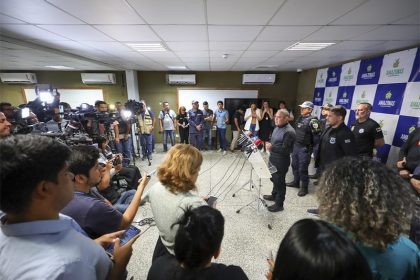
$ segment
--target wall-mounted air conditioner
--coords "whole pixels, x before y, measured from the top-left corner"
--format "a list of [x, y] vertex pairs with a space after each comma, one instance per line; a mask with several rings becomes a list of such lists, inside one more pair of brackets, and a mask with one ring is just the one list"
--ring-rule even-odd
[[0, 78], [3, 83], [14, 84], [35, 84], [37, 83], [37, 79], [35, 74], [33, 73], [0, 73]]
[[173, 85], [195, 85], [196, 83], [196, 75], [194, 74], [168, 74], [167, 77], [167, 83]]
[[243, 78], [242, 83], [245, 84], [269, 84], [271, 85], [275, 83], [276, 74], [243, 74]]
[[115, 74], [111, 73], [81, 73], [81, 78], [83, 83], [86, 84], [116, 84], [116, 79]]

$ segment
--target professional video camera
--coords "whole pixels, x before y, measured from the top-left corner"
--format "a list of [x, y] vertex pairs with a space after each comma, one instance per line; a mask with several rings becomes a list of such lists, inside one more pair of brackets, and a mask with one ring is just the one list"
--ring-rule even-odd
[[54, 112], [53, 108], [58, 107], [60, 100], [60, 95], [56, 88], [53, 88], [52, 85], [46, 84], [37, 84], [35, 87], [35, 91], [37, 98], [27, 104], [28, 107], [35, 113], [38, 118], [40, 122], [45, 122], [52, 118]]
[[145, 104], [143, 102], [139, 102], [135, 100], [128, 100], [125, 104], [125, 108], [130, 111], [133, 115], [139, 114], [142, 109], [144, 108]]

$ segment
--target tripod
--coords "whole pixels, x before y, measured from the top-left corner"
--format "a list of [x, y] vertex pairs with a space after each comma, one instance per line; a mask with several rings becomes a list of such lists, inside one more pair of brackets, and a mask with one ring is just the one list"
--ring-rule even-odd
[[[239, 209], [235, 212], [239, 214], [241, 210], [247, 207], [250, 207], [258, 212], [263, 209], [264, 211], [264, 216], [267, 216], [269, 214], [266, 209], [267, 205], [265, 201], [261, 195], [261, 186], [262, 188], [261, 179], [264, 178], [271, 178], [271, 173], [264, 161], [259, 151], [255, 151], [250, 153], [247, 158], [251, 165], [250, 179], [245, 183], [236, 191], [233, 193], [232, 197], [235, 197], [238, 192], [242, 190], [246, 190], [252, 192], [253, 189], [256, 190], [256, 194], [253, 195], [253, 199], [248, 203], [239, 208]], [[258, 185], [255, 185], [253, 178], [253, 172], [258, 176]], [[272, 230], [272, 223], [268, 222], [268, 228]], [[249, 186], [249, 189], [245, 189], [246, 186]]]

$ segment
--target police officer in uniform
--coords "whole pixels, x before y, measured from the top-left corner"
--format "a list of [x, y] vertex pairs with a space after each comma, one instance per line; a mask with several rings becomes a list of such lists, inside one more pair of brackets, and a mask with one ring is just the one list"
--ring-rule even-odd
[[373, 158], [373, 149], [381, 147], [385, 144], [383, 134], [380, 126], [377, 122], [370, 118], [370, 114], [372, 109], [372, 105], [368, 103], [360, 103], [356, 111], [356, 121], [352, 124], [351, 129], [355, 137], [356, 144], [359, 156]]
[[327, 165], [340, 158], [347, 156], [357, 156], [357, 151], [354, 147], [355, 143], [355, 137], [349, 128], [343, 123], [346, 115], [346, 109], [341, 106], [335, 106], [330, 109], [327, 119], [328, 128], [322, 133], [321, 137], [319, 150], [316, 157], [316, 167], [320, 168], [322, 172]]
[[[319, 120], [321, 128], [321, 135], [323, 131], [324, 132], [327, 127], [327, 123], [326, 123], [329, 111], [333, 106], [333, 105], [329, 103], [325, 103], [322, 107], [321, 116], [324, 117]], [[315, 137], [315, 142], [313, 152], [314, 158], [315, 158], [318, 152], [319, 147], [320, 135], [317, 137]], [[309, 175], [309, 178], [312, 179], [318, 179], [320, 175], [320, 169], [316, 169], [316, 173], [312, 175]], [[315, 184], [313, 185], [317, 185], [317, 181], [313, 183]]]
[[308, 176], [308, 168], [310, 161], [315, 139], [321, 133], [321, 127], [319, 121], [316, 117], [311, 115], [314, 107], [313, 103], [309, 101], [305, 101], [299, 106], [301, 109], [301, 115], [296, 121], [295, 129], [296, 133], [296, 139], [293, 150], [292, 157], [292, 166], [294, 178], [293, 182], [287, 184], [287, 186], [298, 187], [300, 182], [301, 182], [298, 196], [305, 196], [308, 192], [309, 177]]
[[296, 135], [292, 126], [288, 123], [289, 117], [289, 112], [285, 109], [279, 109], [275, 115], [275, 124], [276, 126], [272, 134], [271, 142], [266, 142], [266, 147], [270, 152], [269, 162], [278, 170], [272, 174], [273, 189], [271, 195], [263, 195], [264, 200], [274, 201], [276, 203], [266, 208], [271, 212], [283, 211], [283, 203], [285, 199], [286, 190], [285, 177], [290, 165], [290, 153], [292, 152]]

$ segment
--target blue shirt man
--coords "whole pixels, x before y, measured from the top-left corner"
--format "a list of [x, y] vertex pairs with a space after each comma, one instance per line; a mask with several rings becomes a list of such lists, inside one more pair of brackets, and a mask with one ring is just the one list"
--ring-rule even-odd
[[223, 108], [223, 101], [218, 100], [217, 104], [218, 108], [215, 112], [217, 132], [217, 136], [220, 141], [220, 147], [219, 151], [222, 152], [223, 150], [223, 155], [226, 155], [227, 146], [226, 135], [226, 126], [229, 121], [229, 115], [228, 111]]

